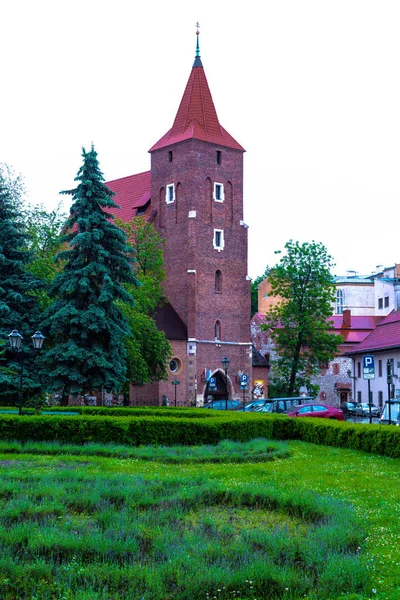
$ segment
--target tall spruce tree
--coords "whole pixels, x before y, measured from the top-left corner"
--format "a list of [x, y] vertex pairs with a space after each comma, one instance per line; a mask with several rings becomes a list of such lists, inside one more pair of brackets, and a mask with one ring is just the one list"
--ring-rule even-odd
[[[41, 284], [27, 269], [33, 258], [32, 252], [27, 251], [27, 234], [22, 211], [22, 201], [24, 190], [21, 176], [16, 176], [8, 166], [0, 163], [0, 340], [5, 341], [12, 329], [17, 329], [23, 337], [24, 367], [23, 387], [24, 395], [37, 393], [40, 388], [40, 382], [37, 375], [37, 370], [34, 365], [36, 357], [30, 338], [35, 332], [39, 325], [41, 317], [39, 304], [35, 296]], [[2, 361], [3, 369], [0, 370], [0, 394], [11, 402], [17, 398], [20, 382], [19, 376], [21, 355], [11, 351], [7, 348]]]
[[104, 177], [100, 170], [96, 152], [93, 146], [89, 152], [82, 150], [83, 164], [74, 180], [79, 182], [75, 189], [60, 193], [72, 195], [73, 199], [67, 226], [69, 232], [64, 238], [69, 244], [69, 249], [58, 253], [57, 258], [65, 261], [64, 268], [55, 278], [50, 289], [50, 294], [54, 301], [46, 311], [44, 326], [52, 346], [46, 354], [45, 360], [49, 386], [51, 390], [73, 395], [87, 393], [102, 389], [119, 391], [125, 381], [126, 369], [126, 354], [122, 338], [130, 334], [128, 323], [117, 305], [116, 300], [133, 303], [133, 299], [124, 287], [124, 283], [137, 284], [132, 268], [125, 233], [113, 223], [113, 217], [108, 210], [118, 208], [113, 199], [114, 194], [104, 183]]

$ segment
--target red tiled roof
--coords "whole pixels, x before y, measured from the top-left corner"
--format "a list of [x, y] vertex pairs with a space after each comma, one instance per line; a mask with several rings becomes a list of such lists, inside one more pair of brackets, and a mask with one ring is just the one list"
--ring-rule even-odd
[[351, 351], [352, 354], [370, 352], [374, 351], [400, 347], [400, 311], [396, 312], [393, 312], [383, 318], [374, 330], [357, 346], [355, 350]]
[[199, 62], [193, 66], [191, 73], [172, 127], [150, 150], [151, 152], [172, 144], [193, 138], [204, 141], [239, 150], [244, 151], [244, 148], [220, 125], [203, 67]]
[[[362, 315], [351, 315], [351, 330], [360, 329], [373, 330], [382, 319], [382, 316]], [[333, 321], [335, 330], [343, 329], [350, 329], [343, 324], [343, 315], [333, 315], [329, 320]]]
[[136, 214], [136, 209], [145, 206], [150, 199], [151, 181], [151, 171], [145, 172], [106, 182], [106, 185], [117, 194], [113, 198], [114, 202], [120, 206], [120, 209], [110, 210], [116, 218], [120, 218], [126, 222], [131, 220]]

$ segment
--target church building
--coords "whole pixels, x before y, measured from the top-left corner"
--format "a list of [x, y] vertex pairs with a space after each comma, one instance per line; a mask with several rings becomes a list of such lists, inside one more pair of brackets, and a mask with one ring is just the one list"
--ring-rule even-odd
[[[250, 400], [252, 384], [252, 346], [250, 338], [250, 279], [247, 275], [247, 227], [243, 220], [243, 161], [244, 149], [220, 124], [200, 56], [199, 34], [197, 30], [196, 55], [183, 96], [171, 128], [150, 148], [151, 170], [106, 183], [116, 194], [114, 200], [122, 209], [115, 215], [126, 221], [141, 215], [154, 225], [165, 239], [164, 259], [166, 272], [165, 292], [168, 302], [157, 312], [157, 326], [164, 331], [172, 346], [173, 356], [168, 366], [168, 380], [141, 386], [131, 386], [130, 405], [156, 405], [199, 406], [211, 399], [231, 399]], [[240, 384], [247, 379], [242, 375], [247, 375], [249, 386], [246, 392]]]

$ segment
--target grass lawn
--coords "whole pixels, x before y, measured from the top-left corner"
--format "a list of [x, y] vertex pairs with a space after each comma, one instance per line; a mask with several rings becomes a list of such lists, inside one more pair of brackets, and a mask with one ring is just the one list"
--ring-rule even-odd
[[6, 600], [163, 600], [260, 599], [365, 600], [372, 598], [400, 600], [400, 460], [299, 442], [283, 444], [257, 441], [243, 444], [224, 443], [216, 448], [133, 448], [94, 445], [86, 447], [63, 447], [53, 444], [0, 443], [0, 598]]

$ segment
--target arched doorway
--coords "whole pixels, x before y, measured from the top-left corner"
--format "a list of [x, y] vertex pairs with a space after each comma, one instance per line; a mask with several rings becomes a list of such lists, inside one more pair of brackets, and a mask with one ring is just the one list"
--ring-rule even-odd
[[229, 399], [229, 389], [230, 391], [229, 382], [229, 378], [227, 383], [226, 381], [224, 373], [218, 370], [212, 374], [212, 378], [215, 378], [215, 389], [211, 388], [208, 381], [206, 384], [204, 392], [204, 402], [206, 403], [213, 400], [222, 400]]

